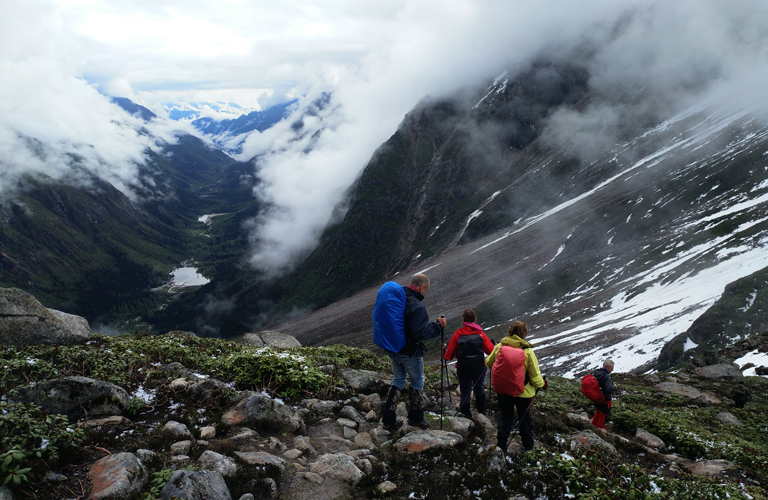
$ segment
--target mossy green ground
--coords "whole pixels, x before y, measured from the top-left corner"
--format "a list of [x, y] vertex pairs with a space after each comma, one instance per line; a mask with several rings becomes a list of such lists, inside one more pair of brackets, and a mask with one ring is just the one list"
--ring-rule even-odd
[[[454, 449], [406, 455], [385, 447], [374, 452], [380, 461], [352, 492], [354, 498], [380, 498], [376, 485], [387, 479], [399, 487], [389, 498], [508, 498], [520, 493], [533, 498], [768, 498], [768, 424], [764, 416], [768, 410], [768, 381], [758, 376], [743, 379], [753, 398], [744, 409], [735, 408], [729, 397], [734, 381], [692, 380], [686, 383], [722, 398], [719, 405], [661, 393], [650, 378], [614, 373], [618, 389], [609, 428], [629, 439], [639, 427], [662, 437], [669, 451], [690, 459], [724, 459], [736, 462], [736, 469], [718, 480], [695, 477], [647, 454], [638, 444], [620, 447], [618, 456], [569, 450], [566, 436], [590, 426], [573, 422], [565, 414], [592, 409], [580, 393], [578, 381], [551, 376], [548, 391], [539, 393], [532, 408], [535, 437], [542, 447], [521, 456], [511, 456], [505, 472], [488, 472], [492, 451], [472, 439]], [[54, 346], [0, 347], [0, 390], [3, 395], [18, 386], [45, 379], [73, 375], [87, 376], [115, 383], [134, 393], [140, 386], [155, 391], [151, 407], [137, 399], [124, 415], [133, 420], [132, 431], [90, 430], [64, 441], [73, 424], [28, 407], [5, 405], [0, 415], [1, 454], [22, 447], [27, 458], [13, 463], [19, 469], [30, 468], [15, 489], [42, 498], [60, 498], [60, 488], [68, 488], [75, 497], [87, 491], [86, 469], [104, 452], [133, 451], [141, 447], [158, 451], [157, 457], [146, 464], [151, 477], [140, 497], [151, 495], [161, 472], [178, 467], [164, 451], [166, 443], [155, 432], [168, 418], [189, 424], [191, 428], [216, 424], [228, 406], [232, 393], [222, 392], [205, 401], [188, 401], [168, 387], [177, 374], [161, 370], [161, 366], [177, 361], [193, 372], [221, 380], [234, 389], [266, 390], [291, 404], [307, 397], [337, 399], [335, 388], [344, 385], [337, 372], [341, 368], [371, 369], [389, 374], [389, 361], [369, 351], [341, 346], [277, 351], [175, 332], [161, 336], [111, 338], [97, 335], [88, 345], [64, 347]], [[263, 490], [262, 478], [278, 472], [245, 467], [229, 484], [232, 491]], [[425, 392], [434, 399], [441, 389], [439, 368], [427, 367]], [[50, 469], [69, 477], [64, 485], [41, 486], [39, 480]], [[745, 425], [734, 428], [721, 423], [716, 415], [724, 410], [733, 414]], [[21, 430], [18, 417], [26, 412], [36, 424]], [[491, 393], [488, 416], [494, 421], [498, 410], [495, 397]], [[431, 410], [432, 428], [439, 428], [439, 416]], [[56, 438], [56, 453], [44, 453]], [[319, 370], [323, 366], [334, 365], [337, 371]], [[443, 382], [455, 389], [455, 379]]]

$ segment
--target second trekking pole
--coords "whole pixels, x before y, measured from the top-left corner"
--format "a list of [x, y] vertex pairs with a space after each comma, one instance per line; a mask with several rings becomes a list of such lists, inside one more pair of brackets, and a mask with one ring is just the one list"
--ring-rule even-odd
[[[441, 330], [441, 351], [440, 355], [441, 377], [441, 383], [440, 392], [438, 400], [438, 404], [440, 405], [440, 430], [444, 429], [443, 428], [443, 402], [444, 380], [443, 376], [444, 372], [444, 369], [447, 369], [444, 358], [445, 352], [444, 331], [444, 327]], [[444, 318], [444, 315], [439, 317]]]

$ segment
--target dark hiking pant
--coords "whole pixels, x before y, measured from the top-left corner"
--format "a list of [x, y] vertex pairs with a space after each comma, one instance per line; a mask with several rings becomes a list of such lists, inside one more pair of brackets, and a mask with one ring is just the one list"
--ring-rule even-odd
[[498, 400], [501, 413], [501, 419], [499, 423], [498, 431], [497, 444], [506, 453], [507, 443], [513, 428], [513, 422], [515, 409], [517, 409], [519, 427], [519, 431], [524, 449], [527, 451], [533, 449], [534, 443], [532, 432], [533, 428], [530, 408], [533, 398], [527, 398], [513, 397], [501, 394], [498, 394]]
[[477, 411], [480, 413], [485, 413], [486, 407], [486, 394], [484, 385], [485, 375], [485, 371], [483, 371], [478, 378], [474, 379], [470, 376], [463, 375], [461, 372], [457, 373], [458, 377], [461, 397], [460, 400], [460, 411], [469, 418], [471, 418], [470, 404], [473, 391], [474, 393]]

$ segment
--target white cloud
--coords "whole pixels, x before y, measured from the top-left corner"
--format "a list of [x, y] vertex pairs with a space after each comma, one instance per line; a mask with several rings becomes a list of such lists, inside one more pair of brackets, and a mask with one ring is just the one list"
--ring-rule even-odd
[[[638, 0], [554, 0], [545, 3], [522, 0], [402, 0], [348, 1], [144, 0], [36, 0], [0, 3], [0, 187], [21, 171], [43, 171], [58, 177], [70, 170], [66, 152], [78, 151], [88, 168], [128, 191], [148, 140], [132, 131], [137, 119], [126, 116], [95, 90], [128, 96], [158, 113], [167, 101], [235, 102], [248, 109], [260, 109], [294, 95], [308, 101], [326, 91], [333, 91], [333, 106], [305, 124], [309, 128], [320, 123], [327, 127], [318, 137], [289, 142], [292, 131], [285, 126], [248, 138], [241, 159], [260, 153], [259, 168], [265, 183], [258, 195], [274, 204], [271, 212], [252, 223], [257, 232], [254, 263], [268, 268], [284, 268], [310, 248], [343, 193], [367, 162], [373, 151], [393, 133], [401, 119], [425, 96], [440, 97], [484, 81], [507, 69], [513, 70], [546, 48], [558, 52], [577, 43], [593, 42], [592, 87], [597, 91], [618, 86], [642, 90], [656, 98], [644, 102], [663, 110], [707, 89], [714, 79], [723, 90], [736, 79], [761, 83], [753, 75], [766, 64], [767, 4], [749, 1], [681, 0], [674, 2]], [[594, 107], [581, 114], [560, 114], [552, 126], [566, 132], [578, 127], [582, 137], [600, 144], [614, 140], [610, 123], [623, 111], [615, 107]], [[45, 143], [45, 156], [36, 155], [24, 144], [28, 137]], [[764, 98], [765, 85], [751, 85], [750, 99]]]

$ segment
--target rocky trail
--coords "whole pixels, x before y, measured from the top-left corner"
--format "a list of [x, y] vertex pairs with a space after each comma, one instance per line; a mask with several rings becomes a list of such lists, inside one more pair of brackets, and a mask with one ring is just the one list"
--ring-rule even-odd
[[[1, 376], [0, 429], [1, 499], [178, 499], [493, 498], [768, 498], [768, 446], [764, 415], [768, 384], [763, 376], [745, 377], [729, 359], [733, 352], [712, 353], [672, 372], [645, 375], [613, 374], [619, 389], [607, 431], [590, 425], [591, 404], [579, 393], [579, 380], [550, 376], [548, 391], [537, 394], [532, 410], [536, 447], [525, 454], [517, 437], [504, 452], [495, 446], [498, 408], [492, 392], [487, 415], [474, 412], [470, 420], [457, 411], [458, 397], [455, 377], [450, 376], [441, 393], [439, 369], [428, 367], [424, 394], [430, 430], [404, 426], [392, 435], [381, 427], [382, 398], [390, 383], [387, 361], [365, 350], [346, 347], [300, 348], [295, 339], [272, 331], [249, 335], [241, 343], [199, 338], [190, 332], [172, 332], [165, 335], [109, 338], [95, 333], [73, 345], [47, 344], [38, 332], [33, 343], [20, 342], [0, 320], [0, 356]], [[750, 400], [743, 408], [734, 404], [732, 390], [738, 384], [747, 388]], [[768, 350], [768, 335], [752, 338], [744, 349]], [[4, 291], [0, 304], [7, 312], [14, 296]], [[398, 413], [406, 416], [405, 403], [399, 404]], [[3, 322], [11, 316], [0, 311]]]

